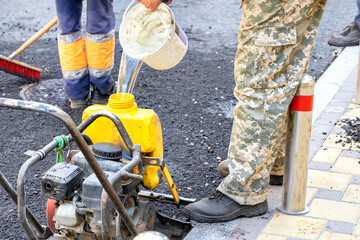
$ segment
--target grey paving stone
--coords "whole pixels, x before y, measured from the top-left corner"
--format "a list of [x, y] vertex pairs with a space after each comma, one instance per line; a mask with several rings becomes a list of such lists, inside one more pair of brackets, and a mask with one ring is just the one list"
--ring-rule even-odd
[[322, 145], [323, 143], [324, 142], [319, 140], [317, 141], [315, 140], [310, 142], [309, 158], [309, 162], [310, 162]]
[[236, 220], [224, 223], [214, 223], [210, 224], [204, 223], [199, 223], [195, 225], [195, 226], [190, 232], [184, 239], [185, 240], [198, 240], [202, 239], [211, 240], [226, 240], [229, 235], [237, 226], [237, 225], [240, 220], [238, 219]]
[[332, 113], [330, 112], [339, 113], [344, 113], [346, 110], [349, 104], [349, 102], [344, 100], [332, 100], [326, 107], [324, 110], [324, 113]]
[[321, 124], [318, 124], [317, 120], [312, 126], [311, 135], [310, 145], [309, 154], [309, 160], [311, 160], [315, 155], [334, 128], [334, 125], [330, 124], [325, 125]]
[[[319, 121], [317, 121], [313, 124], [312, 125], [312, 130], [311, 128], [312, 132], [311, 133], [313, 138], [313, 136], [315, 137], [314, 133], [315, 134], [321, 133], [321, 134], [325, 132], [325, 133], [330, 134], [333, 129], [335, 126], [335, 124], [321, 124], [317, 122]], [[324, 136], [326, 136], [325, 134]]]
[[342, 112], [323, 112], [316, 121], [315, 123], [319, 125], [329, 125], [334, 127], [335, 124], [340, 118], [343, 114]]
[[277, 206], [281, 203], [282, 195], [282, 186], [278, 186], [270, 185], [269, 194], [268, 192], [268, 197], [267, 201], [268, 201], [269, 208], [268, 212], [273, 214], [276, 213], [277, 210], [276, 207]]
[[319, 148], [314, 149], [310, 150], [309, 155], [309, 161], [313, 161], [312, 160], [316, 154], [318, 152]]
[[312, 169], [324, 171], [330, 171], [332, 167], [333, 164], [328, 163], [320, 162], [311, 161], [309, 164], [309, 169]]
[[311, 134], [311, 136], [310, 151], [313, 151], [319, 149], [319, 148], [327, 138], [334, 128], [334, 125], [330, 124], [326, 125], [317, 124], [317, 122], [312, 125]]
[[357, 150], [359, 151], [342, 151], [340, 155], [340, 156], [354, 158], [358, 158], [360, 162], [360, 149]]
[[[310, 161], [315, 154], [320, 148], [322, 145], [324, 141], [323, 140], [315, 139], [310, 141], [309, 157], [309, 161]], [[312, 157], [311, 156], [312, 154]]]
[[241, 219], [236, 227], [231, 233], [227, 239], [228, 240], [243, 240], [256, 239], [271, 218], [271, 215], [272, 214], [268, 213], [260, 217], [252, 218], [247, 218]]
[[330, 190], [324, 189], [318, 189], [314, 197], [319, 198], [330, 200], [340, 200], [342, 195], [343, 195], [343, 192], [339, 191]]
[[[232, 240], [236, 239], [243, 240], [251, 240], [256, 239], [266, 225], [270, 220], [274, 214], [278, 212], [275, 206], [281, 203], [281, 198], [282, 186], [271, 186], [269, 190], [268, 197], [269, 210], [266, 214], [259, 217], [249, 218], [244, 218], [224, 223], [215, 223], [211, 224], [201, 223], [196, 224], [189, 234], [186, 236], [184, 240], [197, 240], [201, 239], [212, 240], [226, 240], [224, 239]], [[202, 235], [202, 238], [198, 237]]]
[[312, 141], [316, 141], [317, 140], [321, 142], [324, 142], [327, 138], [329, 136], [329, 132], [325, 131], [322, 129], [318, 129], [314, 127], [313, 129], [312, 127], [311, 139]]
[[[348, 77], [344, 80], [343, 84], [344, 84], [348, 83], [350, 85], [354, 83], [356, 84], [357, 80], [357, 68], [355, 68]], [[357, 85], [352, 85], [355, 90], [356, 86]]]
[[[344, 109], [344, 111], [345, 113], [349, 105], [348, 100], [338, 99], [333, 99], [328, 105], [327, 107], [340, 107]], [[342, 91], [343, 92], [352, 92], [350, 91]], [[351, 90], [354, 91], [354, 88]], [[341, 92], [341, 88], [340, 90]]]
[[355, 225], [351, 223], [340, 222], [336, 221], [327, 221], [325, 228], [326, 231], [335, 232], [345, 234], [352, 234], [353, 228], [354, 230]]
[[336, 129], [335, 127], [331, 133], [332, 134], [336, 134], [342, 136], [346, 136], [346, 133], [344, 129], [342, 128], [336, 127]]
[[[343, 101], [348, 102], [350, 103], [353, 97], [354, 98], [356, 94], [356, 91], [339, 91], [336, 95], [335, 94], [334, 100], [339, 100]], [[355, 86], [354, 89], [355, 90]]]
[[[310, 153], [314, 154], [315, 156], [314, 152], [316, 153], [324, 142], [324, 141], [313, 139], [315, 140], [310, 140], [310, 145], [309, 154], [310, 156]], [[309, 157], [309, 160], [313, 159], [311, 158], [313, 157]]]
[[251, 218], [240, 219], [239, 223], [230, 234], [227, 239], [230, 240], [238, 239], [241, 240], [249, 240], [256, 239], [261, 233], [265, 226], [278, 211], [276, 207], [281, 204], [282, 192], [282, 186], [270, 186], [268, 197], [268, 201], [269, 209], [266, 214], [259, 217]]
[[354, 87], [354, 82], [352, 81], [347, 81], [346, 83], [345, 81], [339, 91], [346, 92], [352, 92], [356, 91], [356, 87]]
[[350, 180], [350, 184], [355, 184], [360, 185], [360, 175], [353, 175], [352, 179]]

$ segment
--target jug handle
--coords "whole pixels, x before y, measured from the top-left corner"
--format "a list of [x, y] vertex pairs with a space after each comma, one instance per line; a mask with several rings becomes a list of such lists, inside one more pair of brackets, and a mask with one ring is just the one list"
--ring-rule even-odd
[[[160, 18], [168, 34], [169, 38], [170, 39], [171, 39], [170, 30], [165, 21], [162, 15], [158, 9], [157, 11], [158, 15]], [[122, 21], [126, 20], [125, 19], [125, 17], [127, 13], [131, 7], [136, 1], [137, 0], [132, 0], [131, 2], [126, 9], [123, 15], [123, 17]]]
[[126, 9], [123, 15], [122, 22], [124, 22], [125, 18], [125, 17], [127, 14], [127, 13], [132, 5], [134, 4], [136, 0], [132, 0], [131, 2]]
[[171, 39], [170, 30], [166, 23], [164, 18], [163, 17], [163, 16], [159, 10], [157, 10], [157, 12], [166, 30], [168, 34], [168, 38]]

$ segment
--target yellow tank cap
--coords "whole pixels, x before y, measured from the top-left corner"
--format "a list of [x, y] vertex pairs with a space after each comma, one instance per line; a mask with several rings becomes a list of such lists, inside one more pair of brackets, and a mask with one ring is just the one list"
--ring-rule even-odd
[[134, 97], [132, 94], [126, 93], [120, 93], [118, 94], [112, 94], [109, 98], [108, 106], [109, 108], [118, 110], [123, 109], [128, 109], [134, 107], [135, 104]]

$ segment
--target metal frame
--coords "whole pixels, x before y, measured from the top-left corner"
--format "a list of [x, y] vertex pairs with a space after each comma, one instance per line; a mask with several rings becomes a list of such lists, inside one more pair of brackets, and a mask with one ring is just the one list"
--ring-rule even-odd
[[115, 125], [119, 133], [128, 149], [129, 150], [131, 151], [133, 144], [131, 139], [120, 119], [113, 113], [108, 111], [102, 110], [104, 111], [99, 111], [94, 113], [87, 118], [78, 126], [78, 131], [82, 132], [92, 123], [98, 118], [101, 117], [105, 117], [111, 120]]
[[[4, 189], [10, 197], [14, 202], [16, 205], [17, 203], [17, 199], [18, 197], [16, 192], [11, 185], [7, 180], [4, 175], [0, 172], [0, 184]], [[36, 231], [38, 235], [43, 235], [47, 232], [48, 232], [46, 228], [44, 229], [34, 216], [27, 207], [26, 209], [26, 216], [28, 220], [33, 227]]]
[[[48, 104], [12, 99], [0, 98], [0, 106], [31, 111], [41, 112], [49, 114], [61, 120], [69, 131], [71, 135], [70, 141], [74, 140], [103, 187], [104, 190], [124, 221], [125, 225], [133, 236], [137, 235], [139, 233], [116, 192], [102, 170], [85, 141], [80, 132], [84, 130], [88, 126], [97, 118], [101, 116], [107, 117], [112, 120], [115, 124], [126, 145], [130, 151], [134, 151], [131, 140], [123, 125], [116, 115], [110, 112], [103, 111], [91, 116], [81, 124], [80, 124], [78, 129], [69, 115], [59, 108]], [[17, 191], [18, 213], [21, 225], [29, 239], [33, 240], [37, 239], [28, 222], [27, 218], [25, 200], [25, 178], [29, 169], [48, 155], [57, 145], [56, 141], [52, 141], [42, 149], [38, 151], [22, 165], [18, 177], [18, 187]], [[141, 159], [139, 156], [137, 159]]]
[[[132, 149], [133, 151], [133, 159], [121, 169], [113, 175], [111, 179], [109, 180], [112, 186], [113, 186], [119, 182], [123, 179], [127, 179], [131, 178], [139, 180], [143, 180], [143, 179], [142, 175], [140, 175], [129, 173], [129, 171], [132, 171], [136, 166], [141, 165], [142, 165], [142, 160], [140, 155], [141, 151], [141, 149], [140, 145], [134, 145]], [[104, 190], [102, 191], [101, 200], [101, 208], [102, 206], [101, 212], [102, 224], [101, 226], [103, 239], [111, 239], [111, 232], [110, 230], [111, 220], [109, 217], [112, 215], [110, 211], [109, 213], [110, 207], [110, 199], [106, 191]]]

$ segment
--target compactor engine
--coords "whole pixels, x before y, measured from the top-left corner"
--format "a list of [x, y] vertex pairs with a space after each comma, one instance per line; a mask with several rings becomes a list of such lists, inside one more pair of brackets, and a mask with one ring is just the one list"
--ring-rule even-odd
[[[128, 93], [123, 96], [111, 95], [108, 106], [98, 105], [90, 106], [83, 112], [83, 121], [77, 128], [70, 116], [58, 108], [48, 104], [0, 98], [0, 106], [16, 108], [47, 113], [56, 117], [63, 121], [70, 134], [56, 137], [48, 145], [37, 151], [27, 151], [26, 155], [30, 157], [22, 166], [19, 172], [17, 191], [15, 191], [0, 171], [0, 184], [18, 206], [18, 214], [21, 226], [29, 239], [52, 239], [57, 240], [82, 239], [110, 239], [123, 240], [132, 239], [141, 232], [155, 230], [167, 235], [171, 239], [181, 239], [191, 230], [191, 224], [169, 218], [157, 212], [152, 202], [154, 200], [178, 205], [192, 203], [196, 200], [179, 197], [177, 190], [163, 158], [162, 137], [160, 121], [157, 116], [152, 110], [138, 109], [133, 96]], [[26, 205], [25, 181], [29, 170], [46, 157], [53, 150], [57, 152], [56, 163], [41, 175], [40, 179], [42, 196], [48, 199], [46, 208], [47, 226], [40, 224]], [[148, 190], [154, 189], [162, 182], [164, 178], [172, 194], [156, 193]], [[70, 146], [65, 158], [63, 150], [66, 146]], [[75, 150], [71, 145], [75, 142], [79, 150]], [[152, 233], [148, 232], [146, 236]]]

